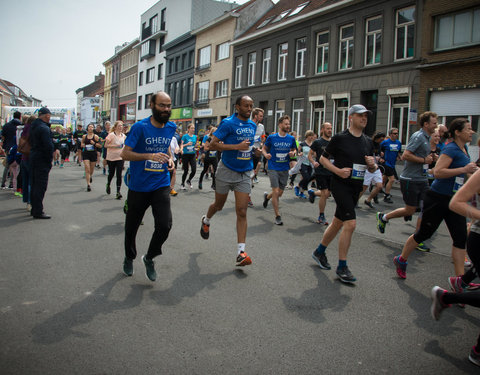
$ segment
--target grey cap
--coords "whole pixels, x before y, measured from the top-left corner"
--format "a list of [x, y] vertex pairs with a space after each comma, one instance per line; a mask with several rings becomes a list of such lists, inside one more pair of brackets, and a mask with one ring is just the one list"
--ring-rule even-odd
[[350, 116], [356, 113], [361, 114], [366, 112], [370, 114], [373, 113], [364, 106], [360, 104], [356, 104], [352, 106], [351, 106], [348, 111], [348, 116]]

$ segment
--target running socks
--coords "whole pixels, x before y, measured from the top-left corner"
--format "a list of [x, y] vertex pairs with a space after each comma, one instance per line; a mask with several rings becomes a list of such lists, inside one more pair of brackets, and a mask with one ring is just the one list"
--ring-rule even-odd
[[341, 269], [347, 266], [347, 261], [345, 260], [339, 260], [338, 267], [338, 269]]
[[316, 250], [315, 251], [316, 254], [319, 255], [325, 253], [327, 247], [320, 243]]
[[240, 254], [240, 253], [245, 251], [245, 243], [238, 243], [238, 254]]
[[205, 214], [205, 217], [203, 219], [203, 223], [207, 225], [210, 225], [210, 220]]

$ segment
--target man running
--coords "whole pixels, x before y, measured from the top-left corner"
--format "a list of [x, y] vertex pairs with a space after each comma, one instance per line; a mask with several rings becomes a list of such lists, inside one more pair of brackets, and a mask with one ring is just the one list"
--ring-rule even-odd
[[272, 190], [270, 193], [264, 192], [264, 198], [263, 207], [267, 208], [268, 202], [271, 198], [276, 220], [273, 222], [277, 225], [283, 225], [279, 210], [279, 199], [282, 195], [288, 182], [289, 158], [295, 155], [296, 145], [296, 141], [294, 137], [288, 134], [290, 130], [290, 117], [286, 115], [279, 118], [278, 123], [278, 132], [269, 136], [266, 141], [262, 150], [263, 155], [268, 161], [269, 178]]
[[170, 181], [169, 172], [174, 166], [170, 151], [170, 142], [176, 131], [176, 125], [169, 121], [171, 113], [171, 99], [165, 92], [159, 92], [151, 96], [150, 106], [153, 115], [134, 124], [131, 128], [121, 155], [122, 159], [130, 161], [130, 174], [128, 196], [128, 207], [125, 223], [125, 257], [122, 271], [128, 276], [133, 276], [133, 261], [137, 255], [136, 243], [135, 239], [137, 232], [147, 208], [151, 206], [155, 224], [155, 229], [146, 255], [142, 256], [142, 260], [145, 266], [147, 278], [152, 281], [156, 280], [156, 273], [153, 259], [162, 253], [162, 246], [168, 237], [172, 224], [172, 216], [170, 206]]
[[385, 139], [380, 146], [383, 156], [381, 161], [384, 160], [382, 164], [385, 170], [384, 175], [384, 183], [386, 180], [384, 202], [389, 203], [393, 203], [391, 194], [390, 194], [395, 178], [395, 172], [396, 162], [399, 158], [402, 146], [400, 141], [398, 140], [399, 134], [398, 128], [391, 128], [389, 132], [389, 139]]
[[210, 150], [223, 151], [216, 175], [215, 201], [209, 206], [207, 213], [202, 217], [200, 233], [203, 239], [209, 239], [210, 221], [217, 211], [222, 210], [230, 190], [234, 190], [235, 198], [237, 241], [237, 251], [236, 266], [243, 266], [249, 265], [253, 262], [245, 250], [247, 227], [247, 212], [249, 196], [251, 189], [250, 175], [253, 168], [252, 155], [252, 147], [256, 130], [255, 122], [249, 120], [253, 106], [253, 101], [248, 95], [241, 95], [235, 102], [236, 113], [222, 121], [211, 137]]
[[[421, 129], [412, 135], [404, 152], [402, 158], [406, 161], [404, 169], [400, 176], [400, 181], [405, 207], [399, 208], [386, 214], [377, 211], [377, 228], [380, 233], [384, 233], [386, 225], [390, 219], [402, 217], [410, 217], [415, 213], [417, 208], [422, 206], [425, 193], [429, 188], [427, 172], [428, 166], [432, 161], [433, 157], [430, 152], [430, 137], [434, 132], [437, 126], [437, 114], [433, 112], [425, 112], [420, 117], [420, 125]], [[417, 220], [417, 231], [419, 228], [420, 222]]]
[[[255, 108], [252, 112], [252, 118], [253, 122], [257, 125], [257, 129], [255, 135], [253, 147], [256, 149], [261, 150], [262, 146], [262, 140], [265, 135], [264, 125], [262, 123], [264, 116], [264, 110], [260, 108]], [[258, 178], [257, 178], [261, 163], [261, 154], [258, 158], [255, 153], [251, 156], [253, 156], [253, 167], [254, 172], [252, 178], [252, 182], [258, 183]]]
[[[370, 138], [366, 137], [363, 132], [367, 124], [369, 110], [362, 105], [357, 104], [349, 108], [348, 117], [350, 125], [348, 129], [333, 136], [320, 159], [322, 165], [334, 174], [331, 183], [331, 191], [337, 206], [333, 220], [324, 233], [323, 237], [317, 249], [313, 252], [312, 257], [322, 269], [331, 269], [325, 253], [327, 247], [342, 229], [338, 242], [339, 261], [336, 273], [341, 281], [347, 283], [352, 283], [357, 280], [350, 271], [347, 265], [347, 255], [356, 225], [355, 207], [362, 188], [364, 174], [367, 169], [373, 172], [377, 168], [373, 154], [373, 144]], [[334, 164], [329, 160], [334, 158]]]
[[[321, 137], [313, 142], [308, 155], [310, 162], [314, 167], [314, 173], [317, 190], [318, 191], [308, 190], [309, 200], [313, 205], [316, 196], [320, 196], [319, 203], [319, 216], [317, 222], [318, 224], [329, 225], [325, 217], [325, 213], [326, 202], [330, 194], [330, 184], [332, 173], [320, 163], [320, 159], [332, 136], [332, 124], [327, 122], [326, 122], [321, 125], [320, 133]], [[333, 164], [333, 159], [331, 161]]]
[[81, 165], [83, 159], [82, 158], [82, 153], [81, 142], [83, 137], [86, 133], [87, 132], [83, 130], [83, 125], [78, 123], [76, 132], [73, 135], [73, 140], [75, 143], [76, 152], [77, 156], [77, 165]]

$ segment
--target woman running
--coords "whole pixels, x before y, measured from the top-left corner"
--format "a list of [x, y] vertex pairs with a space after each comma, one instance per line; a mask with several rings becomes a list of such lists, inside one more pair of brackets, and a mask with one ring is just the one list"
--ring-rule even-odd
[[89, 124], [87, 128], [87, 134], [83, 135], [81, 143], [82, 152], [82, 156], [84, 164], [85, 170], [85, 176], [87, 183], [87, 191], [91, 191], [91, 184], [94, 178], [92, 178], [97, 159], [97, 153], [96, 149], [99, 149], [103, 146], [99, 142], [99, 137], [94, 134], [94, 124]]
[[106, 158], [108, 166], [108, 175], [106, 187], [106, 193], [110, 195], [111, 191], [110, 184], [115, 174], [116, 174], [116, 188], [117, 190], [116, 199], [122, 199], [121, 191], [122, 177], [122, 173], [124, 162], [120, 155], [123, 149], [126, 137], [123, 131], [123, 121], [116, 121], [110, 131], [105, 141], [105, 148], [107, 149]]
[[[190, 189], [192, 189], [191, 181], [195, 175], [196, 171], [196, 164], [195, 159], [196, 151], [197, 137], [194, 133], [195, 128], [194, 124], [190, 124], [187, 129], [187, 134], [182, 136], [181, 141], [180, 150], [182, 154], [182, 161], [183, 171], [181, 187], [182, 190], [185, 190], [185, 179], [187, 183]], [[189, 170], [189, 164], [191, 168], [191, 172], [187, 181], [187, 177]]]
[[[448, 131], [449, 136], [453, 138], [453, 141], [445, 145], [437, 162], [434, 172], [435, 179], [425, 196], [424, 205], [420, 227], [417, 232], [409, 237], [404, 246], [401, 255], [394, 257], [394, 263], [398, 277], [406, 279], [407, 260], [409, 256], [419, 244], [430, 238], [435, 232], [444, 219], [453, 241], [452, 254], [456, 276], [464, 275], [464, 261], [466, 253], [465, 249], [467, 236], [466, 218], [450, 210], [449, 205], [451, 198], [462, 185], [466, 175], [473, 173], [477, 170], [476, 164], [471, 162], [466, 144], [471, 141], [473, 133], [470, 122], [464, 118], [457, 118], [451, 122]], [[424, 165], [424, 173], [427, 172], [428, 165]]]

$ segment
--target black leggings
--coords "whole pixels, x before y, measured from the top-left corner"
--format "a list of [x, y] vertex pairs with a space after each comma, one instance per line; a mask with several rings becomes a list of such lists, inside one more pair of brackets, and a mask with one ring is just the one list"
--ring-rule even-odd
[[467, 285], [475, 279], [475, 277], [480, 276], [480, 234], [470, 231], [467, 241], [467, 251], [473, 265], [462, 277], [462, 281]]
[[113, 161], [107, 160], [108, 168], [108, 184], [109, 186], [114, 176], [116, 173], [116, 181], [117, 193], [121, 191], [120, 190], [122, 182], [122, 172], [124, 164], [124, 161], [122, 160]]
[[151, 206], [154, 219], [154, 225], [155, 229], [151, 239], [147, 254], [147, 258], [152, 259], [158, 255], [162, 254], [162, 245], [167, 240], [172, 224], [172, 216], [170, 206], [170, 186], [163, 187], [151, 192], [138, 192], [129, 190], [127, 198], [128, 204], [128, 209], [125, 222], [125, 256], [129, 259], [135, 259], [137, 255], [136, 244], [136, 235], [145, 213], [148, 207]]
[[199, 179], [199, 183], [202, 183], [204, 175], [208, 172], [209, 166], [211, 165], [213, 170], [212, 177], [212, 186], [215, 186], [215, 175], [217, 168], [217, 162], [218, 164], [216, 157], [214, 158], [205, 158], [204, 161], [204, 167]]
[[414, 235], [414, 240], [418, 243], [423, 242], [431, 237], [435, 232], [443, 220], [444, 220], [450, 233], [454, 246], [460, 249], [465, 249], [467, 235], [466, 224], [466, 218], [450, 210], [448, 206], [452, 197], [436, 193], [432, 190], [428, 190], [425, 195], [421, 224], [419, 229]]
[[309, 165], [302, 164], [301, 167], [300, 171], [302, 176], [302, 180], [299, 183], [300, 188], [305, 191], [306, 190], [308, 190], [308, 185], [312, 179], [312, 167]]
[[195, 154], [183, 154], [182, 157], [182, 162], [183, 172], [184, 170], [182, 177], [182, 185], [184, 185], [189, 169], [189, 164], [191, 168], [191, 172], [189, 176], [188, 181], [191, 182], [191, 181], [195, 175], [196, 171], [196, 169]]

